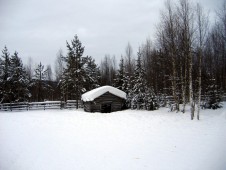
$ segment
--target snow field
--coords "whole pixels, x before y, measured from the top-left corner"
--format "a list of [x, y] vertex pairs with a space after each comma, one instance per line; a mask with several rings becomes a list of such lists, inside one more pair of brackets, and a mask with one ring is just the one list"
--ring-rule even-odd
[[108, 114], [94, 113], [87, 113], [81, 110], [58, 110], [34, 111], [12, 112], [0, 112], [0, 170], [60, 170], [64, 169], [71, 170], [84, 170], [88, 169], [109, 170], [123, 170], [127, 169], [132, 170], [150, 169], [155, 170], [198, 170], [202, 169], [209, 170], [222, 170], [226, 169], [226, 107], [222, 109], [216, 110], [202, 110], [200, 121], [195, 120], [191, 121], [188, 111], [184, 114], [180, 113], [170, 112], [165, 108], [155, 111], [145, 111], [127, 110]]

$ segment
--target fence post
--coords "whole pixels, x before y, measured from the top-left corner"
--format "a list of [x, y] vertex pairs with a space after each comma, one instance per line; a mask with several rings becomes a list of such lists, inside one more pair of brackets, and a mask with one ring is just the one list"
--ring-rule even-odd
[[64, 105], [63, 107], [63, 101], [61, 99], [60, 105], [60, 109], [63, 109]]

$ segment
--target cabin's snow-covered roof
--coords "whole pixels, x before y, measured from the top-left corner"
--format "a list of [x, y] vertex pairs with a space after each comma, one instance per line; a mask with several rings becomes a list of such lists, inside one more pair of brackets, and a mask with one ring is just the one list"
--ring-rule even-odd
[[111, 93], [112, 94], [121, 98], [126, 99], [126, 93], [118, 89], [111, 86], [103, 86], [98, 88], [97, 88], [83, 94], [81, 98], [84, 101], [92, 101], [96, 99], [98, 97], [106, 93], [107, 92]]

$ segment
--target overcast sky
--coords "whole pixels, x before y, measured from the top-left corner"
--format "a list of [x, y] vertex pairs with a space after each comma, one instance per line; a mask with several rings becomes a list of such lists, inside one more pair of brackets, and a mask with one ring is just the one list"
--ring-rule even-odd
[[[60, 48], [66, 55], [66, 40], [71, 41], [76, 33], [85, 47], [85, 55], [90, 55], [94, 57], [98, 64], [106, 54], [114, 55], [119, 59], [121, 55], [125, 53], [125, 48], [129, 41], [132, 46], [135, 55], [139, 45], [148, 37], [154, 40], [155, 28], [159, 21], [159, 16], [160, 10], [164, 8], [164, 4], [165, 0], [60, 0], [0, 0], [0, 45], [1, 51], [6, 45], [11, 54], [16, 50], [26, 64], [30, 56], [36, 64], [41, 61], [44, 65], [51, 64], [53, 67], [56, 58], [56, 54]], [[223, 0], [191, 0], [194, 2], [200, 2], [206, 10], [210, 10], [211, 14], [223, 3]]]

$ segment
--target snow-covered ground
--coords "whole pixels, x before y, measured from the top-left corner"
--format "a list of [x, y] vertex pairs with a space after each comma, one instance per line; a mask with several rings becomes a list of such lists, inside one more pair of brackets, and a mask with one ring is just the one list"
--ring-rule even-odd
[[150, 170], [226, 170], [226, 106], [222, 109], [216, 110], [202, 110], [200, 121], [195, 120], [191, 121], [188, 110], [186, 114], [170, 112], [165, 108], [155, 111], [142, 111], [130, 110], [117, 112], [108, 114], [94, 113], [87, 113], [80, 110], [57, 110], [35, 111], [5, 112], [0, 112], [0, 170], [128, 170], [140, 170], [145, 169]]

